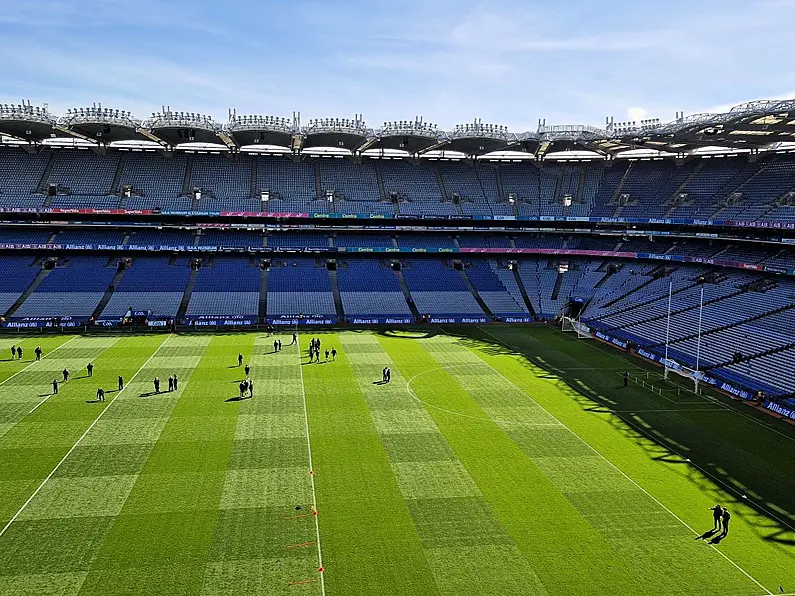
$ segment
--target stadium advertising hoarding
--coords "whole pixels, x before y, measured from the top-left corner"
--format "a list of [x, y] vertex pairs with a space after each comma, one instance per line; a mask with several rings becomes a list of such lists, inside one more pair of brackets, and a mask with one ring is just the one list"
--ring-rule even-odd
[[604, 332], [598, 330], [594, 330], [594, 335], [599, 339], [617, 346], [623, 349], [628, 349], [628, 343], [620, 339], [604, 333]]
[[188, 217], [196, 216], [205, 217], [262, 218], [273, 218], [284, 219], [288, 218], [381, 220], [386, 219], [429, 219], [459, 221], [471, 220], [490, 221], [524, 221], [569, 222], [620, 224], [651, 224], [696, 226], [705, 227], [709, 226], [785, 230], [795, 230], [795, 221], [720, 220], [677, 218], [642, 218], [608, 217], [482, 215], [394, 214], [372, 213], [282, 212], [256, 211], [199, 211], [160, 209], [94, 209], [90, 208], [2, 207], [0, 213], [78, 214], [85, 215], [158, 215]]
[[769, 410], [775, 413], [795, 421], [795, 408], [784, 406], [776, 403], [770, 400], [766, 400], [764, 403], [764, 407]]
[[534, 317], [527, 315], [517, 315], [513, 316], [501, 316], [497, 319], [505, 323], [520, 323], [522, 324], [527, 323], [531, 323], [535, 322]]
[[368, 317], [366, 316], [359, 317], [353, 316], [348, 316], [348, 323], [355, 325], [393, 324], [397, 325], [410, 324], [414, 323], [413, 317], [398, 315], [396, 316]]
[[196, 327], [209, 326], [252, 326], [257, 324], [258, 320], [258, 315], [200, 315], [198, 316], [188, 316], [184, 319], [188, 325]]
[[431, 324], [481, 324], [489, 322], [486, 316], [472, 316], [452, 315], [448, 316], [444, 315], [433, 315], [427, 318], [427, 322]]
[[70, 328], [83, 326], [87, 324], [91, 317], [85, 316], [78, 317], [72, 316], [65, 316], [61, 317], [12, 317], [2, 323], [3, 328], [16, 328], [20, 329], [27, 328], [49, 328], [53, 327]]
[[304, 316], [286, 315], [282, 315], [278, 317], [268, 317], [265, 322], [269, 325], [279, 326], [298, 325], [332, 325], [337, 323], [336, 316], [328, 315], [308, 315]]

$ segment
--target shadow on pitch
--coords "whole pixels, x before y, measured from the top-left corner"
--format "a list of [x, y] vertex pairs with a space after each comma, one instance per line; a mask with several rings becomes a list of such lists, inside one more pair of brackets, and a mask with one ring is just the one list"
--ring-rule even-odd
[[[703, 398], [706, 406], [726, 408], [715, 413], [694, 412], [682, 404], [656, 397], [639, 387], [616, 385], [615, 369], [659, 373], [659, 369], [632, 356], [598, 344], [586, 344], [600, 349], [574, 349], [582, 340], [575, 340], [548, 327], [516, 328], [501, 328], [490, 335], [483, 328], [457, 326], [440, 330], [466, 347], [485, 354], [513, 356], [534, 378], [547, 378], [585, 411], [602, 415], [602, 419], [645, 451], [649, 458], [664, 465], [677, 464], [668, 468], [715, 500], [737, 508], [744, 504], [742, 518], [757, 535], [794, 559], [791, 547], [795, 545], [795, 494], [791, 480], [795, 475], [795, 432], [792, 427], [714, 391]], [[789, 441], [761, 428], [740, 414], [793, 439]], [[782, 453], [776, 458], [769, 458], [771, 441], [780, 446]], [[755, 456], [767, 465], [751, 465], [749, 455]], [[711, 535], [710, 540], [718, 543], [724, 539]], [[394, 337], [412, 339], [395, 332]]]
[[159, 395], [164, 395], [173, 392], [173, 390], [164, 390], [157, 392], [155, 391], [147, 392], [139, 394], [139, 397], [144, 398]]

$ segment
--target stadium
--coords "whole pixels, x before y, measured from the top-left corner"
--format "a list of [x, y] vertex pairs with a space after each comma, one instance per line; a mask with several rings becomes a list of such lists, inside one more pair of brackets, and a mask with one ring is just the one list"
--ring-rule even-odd
[[[164, 108], [147, 119], [96, 104], [59, 114], [29, 103], [0, 105], [0, 350], [0, 404], [0, 594], [704, 594], [748, 596], [795, 592], [795, 149], [795, 99], [744, 103], [725, 112], [592, 126], [539, 124], [534, 132], [516, 132], [477, 120], [446, 132], [420, 118], [368, 126], [361, 114], [349, 119], [228, 114], [227, 120]], [[732, 513], [731, 531], [709, 531], [716, 502]]]

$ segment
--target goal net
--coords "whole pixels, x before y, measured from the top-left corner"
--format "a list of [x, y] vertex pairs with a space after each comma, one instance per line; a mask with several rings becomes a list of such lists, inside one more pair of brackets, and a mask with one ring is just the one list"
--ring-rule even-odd
[[562, 331], [567, 332], [576, 333], [579, 339], [593, 338], [590, 327], [571, 317], [563, 316], [561, 320], [562, 322]]
[[667, 359], [663, 359], [662, 362], [665, 368], [665, 377], [667, 378], [670, 373], [673, 373], [689, 380], [694, 383], [694, 390], [697, 394], [699, 391], [699, 384], [704, 377], [702, 372], [685, 366], [669, 358]]

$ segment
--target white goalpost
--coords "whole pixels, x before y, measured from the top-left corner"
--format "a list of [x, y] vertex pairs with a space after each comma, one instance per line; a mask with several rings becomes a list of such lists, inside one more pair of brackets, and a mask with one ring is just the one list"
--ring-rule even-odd
[[700, 369], [702, 324], [704, 301], [704, 290], [702, 285], [700, 294], [700, 298], [698, 318], [696, 355], [695, 360], [695, 369], [687, 367], [677, 362], [669, 357], [670, 329], [671, 319], [672, 293], [672, 281], [669, 285], [668, 308], [666, 323], [665, 354], [664, 358], [662, 362], [664, 366], [664, 378], [668, 378], [669, 373], [673, 372], [678, 375], [690, 379], [694, 384], [694, 392], [699, 394], [699, 383], [703, 378], [703, 374]]
[[582, 323], [579, 319], [575, 319], [564, 315], [561, 319], [561, 330], [564, 332], [576, 333], [578, 339], [589, 339], [593, 337], [591, 330], [588, 326]]

